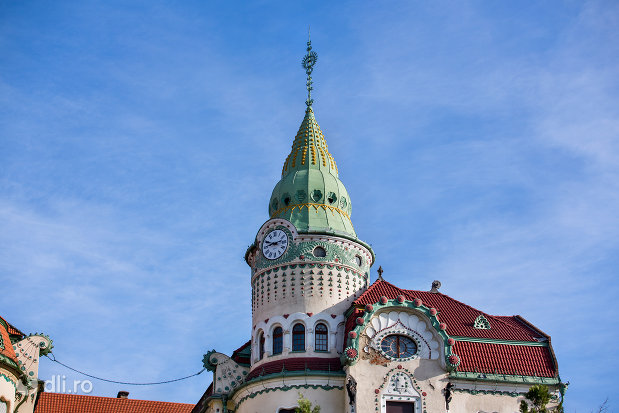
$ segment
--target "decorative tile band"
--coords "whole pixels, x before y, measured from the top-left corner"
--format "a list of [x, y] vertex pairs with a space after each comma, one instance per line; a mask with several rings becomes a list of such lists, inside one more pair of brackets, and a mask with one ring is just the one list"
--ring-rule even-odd
[[241, 398], [236, 405], [237, 410], [242, 403], [249, 399], [254, 398], [260, 394], [278, 391], [287, 391], [295, 389], [313, 389], [334, 390], [343, 390], [344, 386], [318, 385], [312, 385], [307, 384], [303, 385], [290, 385], [281, 387], [267, 388], [257, 391]]
[[297, 204], [289, 205], [274, 212], [271, 216], [272, 219], [289, 210], [293, 213], [295, 209], [303, 210], [305, 207], [310, 211], [312, 207], [317, 213], [319, 209], [328, 210], [333, 213], [337, 212], [338, 213], [350, 221], [350, 217], [346, 212], [339, 208], [332, 206], [320, 203], [305, 203], [301, 204]]
[[553, 377], [543, 377], [519, 375], [495, 374], [491, 374], [475, 372], [464, 372], [456, 371], [450, 373], [450, 378], [456, 379], [476, 381], [498, 382], [518, 384], [537, 384], [556, 385], [560, 384], [560, 379]]

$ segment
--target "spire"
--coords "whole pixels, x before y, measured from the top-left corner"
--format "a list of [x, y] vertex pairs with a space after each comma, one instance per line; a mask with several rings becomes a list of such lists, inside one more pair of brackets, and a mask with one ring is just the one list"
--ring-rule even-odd
[[311, 92], [313, 88], [311, 75], [317, 60], [317, 53], [312, 50], [311, 41], [308, 37], [307, 53], [301, 61], [307, 75], [307, 89], [308, 93], [304, 118], [294, 138], [291, 151], [284, 163], [282, 170], [282, 177], [274, 189], [269, 204], [269, 214], [271, 218], [280, 217], [292, 222], [300, 233], [315, 232], [333, 234], [341, 234], [357, 238], [350, 217], [352, 210], [351, 201], [344, 185], [340, 180], [335, 160], [328, 150], [326, 140], [316, 120], [312, 106]]
[[308, 31], [307, 54], [303, 57], [302, 62], [302, 67], [305, 68], [306, 73], [307, 77], [306, 85], [308, 93], [308, 97], [306, 101], [306, 104], [309, 110], [313, 104], [313, 100], [311, 97], [311, 92], [313, 89], [312, 83], [313, 84], [311, 75], [313, 70], [313, 68], [317, 61], [317, 53], [312, 50], [310, 32], [309, 26]]
[[338, 178], [338, 169], [334, 158], [329, 152], [325, 137], [321, 129], [316, 120], [312, 107], [308, 106], [306, 110], [304, 118], [295, 136], [291, 151], [284, 163], [282, 170], [282, 178], [294, 171], [309, 169], [320, 169]]

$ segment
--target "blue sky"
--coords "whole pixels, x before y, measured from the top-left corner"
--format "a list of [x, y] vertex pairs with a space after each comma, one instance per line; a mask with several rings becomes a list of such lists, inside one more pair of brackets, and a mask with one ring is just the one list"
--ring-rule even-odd
[[[0, 1], [0, 274], [3, 290], [0, 314], [26, 332], [44, 331], [54, 338], [56, 358], [83, 371], [123, 381], [159, 381], [200, 371], [202, 355], [212, 348], [229, 353], [250, 338], [250, 273], [242, 257], [267, 215], [267, 203], [304, 112], [305, 78], [301, 65], [309, 23], [319, 60], [314, 73], [315, 112], [351, 197], [356, 234], [373, 246], [386, 279], [406, 289], [429, 289], [433, 279], [441, 279], [443, 292], [491, 314], [523, 316], [552, 336], [562, 378], [571, 382], [567, 395], [568, 412], [591, 412], [609, 396], [612, 409], [619, 406], [612, 378], [619, 361], [611, 346], [619, 340], [619, 282], [619, 3], [611, 1], [467, 2], [370, 2], [88, 1]], [[196, 403], [210, 381], [210, 373], [177, 384], [140, 388], [94, 382], [94, 394], [114, 397], [121, 388], [131, 391], [130, 397]], [[64, 374], [70, 379], [84, 379], [44, 359], [40, 377]]]

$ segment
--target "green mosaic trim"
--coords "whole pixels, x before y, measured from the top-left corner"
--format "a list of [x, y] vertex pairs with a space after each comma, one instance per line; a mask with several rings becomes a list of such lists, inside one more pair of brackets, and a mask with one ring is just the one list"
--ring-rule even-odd
[[[321, 235], [332, 236], [342, 238], [358, 244], [362, 246], [367, 249], [370, 253], [372, 260], [372, 265], [375, 261], [375, 254], [371, 246], [363, 241], [357, 238], [344, 233], [337, 232], [337, 231], [322, 230], [321, 231], [308, 229], [297, 233], [301, 235]], [[259, 247], [255, 241], [250, 245], [248, 246], [244, 255], [245, 261], [248, 262], [248, 258], [250, 253], [255, 249]]]
[[12, 359], [7, 356], [0, 354], [0, 363], [4, 363], [4, 364], [12, 367], [16, 369], [17, 370], [19, 370], [19, 365]]
[[498, 382], [518, 384], [537, 384], [556, 385], [560, 384], [559, 378], [518, 375], [496, 374], [491, 374], [475, 372], [463, 372], [457, 371], [450, 373], [449, 377], [456, 379], [479, 381], [491, 382], [495, 383]]
[[376, 397], [375, 398], [375, 411], [379, 412], [381, 399], [380, 394], [384, 387], [389, 381], [390, 375], [396, 370], [407, 372], [410, 377], [413, 383], [413, 385], [418, 392], [421, 398], [422, 403], [423, 413], [428, 413], [426, 407], [426, 393], [424, 392], [414, 376], [413, 372], [402, 366], [398, 365], [397, 367], [393, 368], [386, 373], [383, 379], [383, 383], [375, 390]]
[[[438, 321], [438, 310], [428, 307], [423, 304], [417, 306], [414, 301], [403, 300], [401, 303], [396, 299], [388, 300], [383, 303], [379, 301], [371, 306], [372, 310], [368, 311], [368, 305], [364, 310], [363, 316], [359, 316], [362, 320], [361, 324], [357, 323], [355, 328], [350, 331], [347, 338], [347, 348], [352, 346], [359, 354], [359, 342], [361, 334], [374, 314], [385, 308], [397, 307], [401, 309], [414, 309], [426, 315], [431, 322], [431, 325], [442, 339], [446, 365], [450, 369], [455, 369], [459, 363], [459, 357], [457, 363], [452, 363], [449, 358], [456, 355], [453, 351], [453, 345], [449, 343], [450, 336], [441, 327], [442, 323]], [[353, 365], [358, 361], [358, 357], [352, 357], [354, 352], [349, 354], [345, 352], [342, 356], [342, 361], [344, 364]], [[350, 334], [354, 332], [353, 337]]]
[[[454, 388], [453, 391], [475, 395], [504, 395], [514, 397], [518, 397], [526, 394], [528, 390], [519, 392], [513, 391], [486, 390], [468, 389], [464, 389]], [[555, 401], [559, 399], [559, 397], [553, 394], [551, 396], [551, 400]]]
[[456, 336], [450, 336], [454, 339], [458, 341], [464, 342], [485, 343], [490, 344], [513, 345], [523, 346], [540, 347], [548, 347], [548, 342], [538, 342], [502, 340], [495, 339], [479, 338], [468, 337]]
[[514, 397], [519, 397], [527, 392], [517, 392], [513, 391], [511, 392], [507, 391], [489, 390], [482, 390], [464, 389], [454, 388], [453, 391], [457, 392], [466, 393], [474, 395], [504, 395]]
[[0, 377], [4, 378], [7, 382], [11, 383], [15, 389], [16, 391], [17, 389], [17, 385], [15, 381], [14, 381], [9, 377], [3, 373], [0, 372]]
[[0, 349], [5, 349], [4, 340], [2, 335], [0, 333]]
[[[363, 262], [360, 267], [356, 263], [355, 257], [360, 254], [353, 250], [344, 248], [333, 243], [322, 241], [307, 241], [295, 242], [289, 229], [284, 226], [280, 225], [273, 229], [279, 229], [285, 232], [289, 240], [289, 246], [282, 256], [274, 260], [266, 259], [260, 252], [256, 255], [255, 266], [256, 271], [289, 263], [294, 261], [298, 261], [300, 256], [303, 255], [307, 261], [330, 263], [335, 263], [338, 265], [348, 266], [364, 274], [369, 275], [369, 267], [366, 257], [362, 257]], [[324, 247], [327, 253], [325, 257], [314, 257], [312, 252], [318, 246]], [[357, 241], [352, 241], [363, 245]], [[297, 238], [304, 236], [300, 235]]]
[[238, 409], [242, 403], [251, 398], [254, 398], [259, 395], [265, 393], [276, 391], [286, 391], [298, 389], [313, 389], [334, 390], [343, 390], [344, 386], [318, 385], [310, 385], [306, 384], [304, 385], [292, 385], [280, 387], [262, 389], [258, 391], [245, 396], [239, 400], [238, 404], [236, 404], [235, 409]]
[[[54, 347], [53, 342], [49, 335], [42, 333], [35, 333], [27, 336], [27, 338], [37, 339], [39, 340], [37, 344], [39, 348], [39, 355], [42, 356], [49, 354]], [[40, 339], [42, 338], [48, 341], [50, 345], [43, 340]]]
[[203, 357], [203, 365], [207, 370], [213, 372], [213, 374], [216, 370], [218, 360], [215, 357], [211, 362], [210, 357], [217, 352], [213, 349], [205, 354]]

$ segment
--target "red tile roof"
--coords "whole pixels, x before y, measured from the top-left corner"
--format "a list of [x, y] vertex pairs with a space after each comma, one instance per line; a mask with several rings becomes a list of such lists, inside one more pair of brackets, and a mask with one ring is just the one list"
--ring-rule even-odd
[[470, 372], [491, 373], [545, 377], [556, 377], [557, 374], [552, 357], [547, 347], [519, 345], [514, 345], [468, 342], [457, 341], [454, 347], [454, 352], [460, 356], [461, 363], [457, 370]]
[[257, 366], [251, 370], [247, 377], [247, 381], [260, 376], [275, 373], [279, 373], [283, 371], [302, 371], [307, 370], [312, 371], [335, 372], [342, 371], [342, 366], [339, 357], [335, 358], [323, 358], [311, 357], [305, 358], [299, 357], [273, 361]]
[[[421, 299], [424, 305], [438, 310], [438, 319], [447, 324], [447, 333], [451, 336], [458, 336], [480, 338], [537, 342], [539, 337], [546, 337], [544, 333], [534, 328], [530, 324], [517, 321], [514, 317], [493, 316], [483, 312], [441, 293], [432, 293], [427, 291], [407, 290], [401, 289], [383, 280], [376, 280], [358, 299], [354, 301], [353, 305], [364, 305], [377, 303], [382, 295], [394, 300], [399, 295], [403, 295], [405, 299], [411, 301], [417, 298]], [[480, 315], [484, 315], [492, 327], [488, 330], [474, 328], [474, 321]]]
[[[16, 354], [11, 343], [9, 333], [5, 327], [3, 323], [0, 323], [0, 331], [1, 341], [3, 345], [0, 348], [0, 354], [7, 357], [17, 364], [17, 359]], [[9, 327], [10, 325], [4, 319], [0, 317]]]
[[190, 413], [194, 406], [191, 404], [187, 404], [129, 399], [113, 398], [83, 395], [52, 393], [44, 393], [40, 394], [34, 413]]
[[8, 323], [8, 331], [10, 335], [25, 336], [25, 334], [15, 327], [12, 324]]
[[[550, 346], [550, 337], [520, 316], [492, 316], [441, 293], [401, 289], [379, 278], [353, 304], [354, 309], [347, 319], [345, 330], [346, 334], [356, 326], [355, 319], [364, 314], [363, 307], [367, 304], [376, 304], [383, 295], [389, 299], [396, 299], [400, 294], [410, 301], [416, 298], [422, 299], [423, 305], [437, 310], [439, 320], [447, 325], [446, 331], [450, 336], [492, 340], [530, 342], [531, 345], [500, 344], [485, 342], [457, 341], [452, 351], [462, 359], [457, 371], [525, 375], [531, 376], [550, 377], [557, 377], [557, 364]], [[481, 314], [489, 321], [491, 328], [487, 330], [474, 328], [474, 321]], [[547, 342], [548, 346], [535, 346], [541, 341]]]

